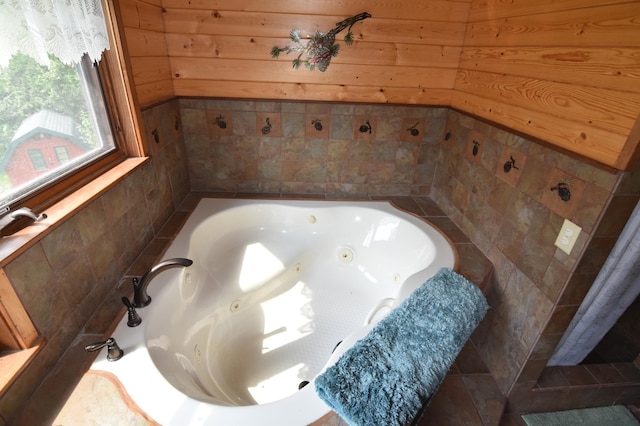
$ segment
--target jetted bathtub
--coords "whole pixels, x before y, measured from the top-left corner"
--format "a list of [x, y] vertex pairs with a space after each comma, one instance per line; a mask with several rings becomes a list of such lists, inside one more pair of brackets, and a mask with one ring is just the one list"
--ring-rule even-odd
[[134, 328], [128, 328], [124, 317], [112, 335], [126, 354], [117, 362], [107, 362], [104, 354], [99, 355], [91, 369], [111, 371], [124, 386], [133, 401], [156, 421], [164, 425], [306, 425], [331, 411], [315, 394], [314, 378], [364, 335], [385, 315], [442, 267], [455, 267], [456, 254], [448, 239], [437, 229], [414, 215], [403, 212], [383, 202], [299, 201], [202, 198], [163, 258], [185, 257], [193, 260], [193, 266], [168, 269], [156, 276], [147, 288], [153, 302], [147, 307], [137, 309], [143, 324]]

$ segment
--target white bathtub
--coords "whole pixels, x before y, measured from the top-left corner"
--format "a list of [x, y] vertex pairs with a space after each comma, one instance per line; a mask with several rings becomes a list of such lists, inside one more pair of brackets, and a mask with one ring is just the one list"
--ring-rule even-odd
[[[154, 278], [148, 288], [152, 301], [148, 307], [138, 309], [143, 324], [135, 328], [128, 328], [124, 317], [112, 335], [126, 354], [117, 362], [106, 362], [104, 353], [99, 355], [91, 369], [110, 371], [117, 376], [135, 403], [152, 418], [164, 425], [303, 425], [311, 423], [329, 412], [329, 408], [315, 395], [314, 378], [337, 358], [391, 309], [442, 267], [455, 267], [456, 254], [448, 239], [436, 229], [416, 216], [402, 212], [384, 202], [297, 201], [203, 198], [162, 258], [185, 257], [194, 261], [191, 267], [168, 269]], [[297, 390], [303, 380], [311, 383]]]

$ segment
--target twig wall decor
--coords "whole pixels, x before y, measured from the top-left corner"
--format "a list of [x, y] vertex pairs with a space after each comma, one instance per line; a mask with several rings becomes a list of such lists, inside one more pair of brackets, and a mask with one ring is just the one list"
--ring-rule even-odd
[[[310, 71], [317, 67], [322, 73], [326, 70], [330, 63], [332, 57], [334, 57], [339, 53], [340, 45], [335, 42], [336, 35], [348, 27], [348, 32], [344, 39], [346, 45], [351, 45], [354, 38], [350, 28], [357, 22], [371, 17], [370, 13], [364, 12], [337, 23], [335, 28], [326, 33], [318, 31], [313, 35], [308, 35], [308, 41], [304, 43], [299, 30], [295, 29], [291, 30], [290, 35], [290, 39], [296, 44], [283, 47], [274, 46], [271, 51], [272, 58], [278, 58], [281, 52], [289, 53], [293, 51], [301, 53], [293, 60], [293, 68], [298, 69], [303, 62]], [[306, 58], [301, 58], [306, 53]]]

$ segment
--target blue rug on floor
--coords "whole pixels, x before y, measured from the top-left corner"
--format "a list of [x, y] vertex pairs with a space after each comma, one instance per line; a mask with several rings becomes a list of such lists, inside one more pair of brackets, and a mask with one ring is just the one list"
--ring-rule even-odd
[[616, 406], [611, 406], [571, 410], [543, 413], [538, 413], [526, 414], [521, 416], [528, 426], [606, 426], [610, 425], [615, 426], [637, 426], [640, 424], [630, 411], [623, 406], [618, 405]]
[[421, 408], [437, 390], [458, 354], [488, 310], [487, 302], [479, 288], [451, 269], [443, 268], [414, 292], [403, 302], [372, 328], [370, 332], [342, 355], [336, 363], [315, 379], [316, 392], [334, 411], [351, 425], [404, 425], [412, 421]]

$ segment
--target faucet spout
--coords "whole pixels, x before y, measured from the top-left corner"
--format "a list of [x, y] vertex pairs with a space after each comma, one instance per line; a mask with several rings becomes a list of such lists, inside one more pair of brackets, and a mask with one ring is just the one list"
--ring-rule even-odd
[[151, 297], [148, 295], [146, 290], [151, 280], [159, 273], [167, 269], [175, 267], [187, 267], [193, 264], [192, 260], [184, 258], [170, 258], [162, 261], [153, 267], [138, 280], [138, 278], [134, 277], [133, 282], [134, 291], [133, 306], [138, 307], [143, 307], [149, 305], [151, 301]]

